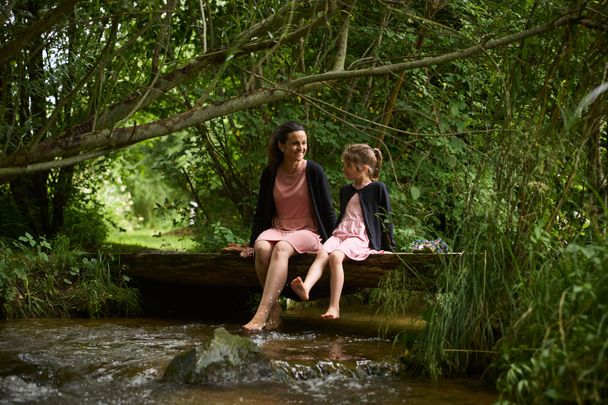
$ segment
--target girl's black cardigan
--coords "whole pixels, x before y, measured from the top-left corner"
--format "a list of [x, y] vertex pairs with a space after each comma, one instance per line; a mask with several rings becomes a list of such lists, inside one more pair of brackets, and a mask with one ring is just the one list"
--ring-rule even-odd
[[338, 220], [339, 224], [345, 212], [346, 207], [351, 198], [355, 193], [359, 193], [359, 197], [366, 227], [367, 234], [370, 241], [369, 247], [375, 250], [395, 251], [394, 232], [391, 216], [391, 205], [388, 190], [384, 182], [374, 181], [358, 191], [352, 184], [344, 185], [340, 191], [340, 214]]
[[[319, 234], [323, 242], [330, 236], [336, 225], [336, 215], [332, 205], [332, 197], [327, 178], [321, 166], [317, 163], [307, 159], [306, 174], [308, 189], [315, 220]], [[259, 190], [257, 203], [253, 218], [252, 230], [249, 245], [253, 246], [258, 236], [264, 231], [272, 227], [272, 220], [276, 213], [276, 209], [273, 196], [273, 189], [276, 177], [276, 170], [266, 167], [261, 174]]]

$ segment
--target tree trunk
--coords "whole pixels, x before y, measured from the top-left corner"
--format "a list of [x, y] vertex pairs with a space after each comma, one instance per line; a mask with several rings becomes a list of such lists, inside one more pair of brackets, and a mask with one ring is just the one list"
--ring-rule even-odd
[[45, 171], [19, 177], [10, 183], [10, 188], [12, 197], [31, 232], [37, 235], [49, 235], [51, 230], [49, 218], [49, 202], [47, 188], [47, 184], [49, 172]]

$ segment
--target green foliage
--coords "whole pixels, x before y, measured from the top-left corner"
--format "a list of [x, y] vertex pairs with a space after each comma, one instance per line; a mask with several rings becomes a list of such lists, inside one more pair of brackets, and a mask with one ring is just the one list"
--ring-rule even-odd
[[[464, 257], [459, 262], [443, 267], [437, 275], [436, 284], [438, 291], [431, 303], [426, 317], [428, 324], [419, 341], [424, 366], [428, 374], [433, 377], [482, 374], [494, 359], [496, 342], [503, 336], [506, 325], [513, 313], [515, 299], [510, 292], [512, 274], [502, 266], [508, 259], [506, 250], [483, 250], [489, 246], [480, 239], [477, 246], [469, 245]], [[496, 234], [491, 238], [492, 243], [499, 249], [501, 242]]]
[[128, 279], [126, 275], [122, 275], [119, 269], [113, 269], [103, 254], [96, 258], [89, 257], [85, 252], [72, 248], [69, 238], [60, 235], [51, 242], [43, 238], [36, 239], [28, 233], [16, 240], [0, 240], [0, 313], [3, 318], [87, 316], [96, 317], [115, 315], [133, 315], [139, 312], [140, 308], [139, 292], [127, 286]]
[[65, 212], [64, 224], [61, 230], [62, 234], [66, 236], [78, 246], [87, 249], [98, 247], [105, 241], [108, 235], [108, 226], [106, 218], [102, 215], [103, 209], [95, 204], [85, 204], [80, 201], [70, 205]]
[[169, 229], [173, 227], [184, 226], [188, 217], [188, 201], [192, 199], [187, 180], [183, 172], [184, 168], [191, 164], [195, 164], [197, 159], [192, 150], [188, 148], [188, 139], [183, 137], [153, 140], [139, 144], [123, 152], [120, 157], [114, 161], [111, 173], [115, 175], [119, 174], [124, 180], [125, 191], [128, 195], [134, 219], [130, 225], [135, 229], [140, 227], [162, 229]]
[[135, 315], [141, 312], [139, 294], [138, 290], [127, 287], [128, 277], [112, 269], [107, 258], [100, 253], [97, 258], [82, 258], [80, 271], [81, 275], [76, 284], [70, 298], [75, 308], [79, 309], [82, 313], [92, 317], [126, 315]]
[[[518, 57], [526, 57], [527, 64], [509, 67], [509, 55], [497, 53], [476, 65], [469, 60], [412, 77], [414, 94], [415, 111], [433, 111], [435, 115], [409, 115], [408, 127], [442, 136], [416, 136], [394, 167], [397, 178], [403, 180], [403, 192], [393, 193], [398, 220], [409, 220], [408, 229], [440, 232], [453, 249], [466, 252], [460, 263], [439, 269], [436, 282], [437, 292], [430, 301], [426, 316], [427, 326], [405, 360], [412, 370], [436, 377], [479, 374], [497, 380], [502, 402], [533, 403], [569, 402], [598, 404], [606, 395], [605, 362], [606, 340], [606, 272], [605, 251], [606, 219], [605, 186], [594, 173], [607, 165], [606, 148], [593, 149], [588, 139], [605, 145], [606, 104], [595, 103], [584, 118], [573, 113], [579, 104], [596, 85], [598, 70], [587, 85], [572, 82], [572, 69], [589, 51], [579, 52], [581, 42], [595, 47], [597, 43], [584, 35], [568, 34], [568, 52], [562, 52], [564, 42], [543, 36], [524, 43]], [[491, 19], [482, 3], [476, 8], [465, 7], [477, 19], [475, 24], [465, 23], [461, 32], [472, 36], [475, 29], [512, 29], [510, 20], [516, 13], [542, 15], [550, 9], [524, 10], [520, 6], [493, 11]], [[401, 269], [386, 280], [378, 294], [378, 302], [386, 303], [389, 311], [404, 311], [410, 305], [411, 289]], [[553, 55], [551, 70], [539, 55]], [[558, 87], [549, 85], [548, 78], [563, 78]], [[586, 161], [592, 149], [596, 158]], [[451, 7], [459, 8], [463, 4], [456, 2]], [[436, 117], [436, 128], [430, 126]]]
[[396, 317], [405, 315], [409, 309], [413, 298], [416, 294], [414, 286], [412, 284], [411, 274], [407, 272], [405, 266], [400, 266], [385, 276], [380, 282], [377, 288], [370, 290], [370, 303], [374, 305], [378, 311]]
[[232, 229], [222, 226], [218, 221], [209, 225], [201, 225], [197, 231], [197, 235], [194, 239], [196, 244], [195, 249], [197, 251], [210, 252], [218, 252], [230, 243], [244, 244], [244, 243], [248, 242], [248, 229], [241, 229], [239, 234], [235, 234]]
[[608, 345], [608, 270], [608, 244], [580, 246], [573, 243], [557, 259], [544, 263], [538, 271], [530, 273], [518, 286], [522, 306], [515, 311], [521, 315], [512, 325], [506, 338], [501, 345], [501, 356], [494, 366], [501, 374], [497, 385], [503, 397], [519, 403], [539, 403], [555, 401], [577, 403], [601, 403], [608, 394]]

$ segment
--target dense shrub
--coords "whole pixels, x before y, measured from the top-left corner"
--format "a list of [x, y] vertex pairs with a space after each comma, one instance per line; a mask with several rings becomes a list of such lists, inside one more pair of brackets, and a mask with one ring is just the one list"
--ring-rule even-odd
[[502, 354], [494, 366], [499, 372], [498, 387], [503, 398], [513, 400], [519, 403], [547, 403], [557, 401], [577, 403], [599, 403], [608, 396], [608, 244], [582, 246], [573, 244], [568, 247], [559, 258], [546, 262], [518, 284], [520, 298], [519, 317], [512, 325], [502, 344]]
[[133, 315], [140, 311], [140, 299], [138, 291], [128, 286], [128, 277], [121, 273], [121, 269], [112, 267], [106, 256], [91, 257], [84, 252], [71, 247], [70, 239], [60, 235], [50, 242], [42, 238], [36, 239], [28, 233], [17, 240], [0, 239], [0, 317], [5, 318], [58, 317], [78, 316], [97, 317], [115, 315]]

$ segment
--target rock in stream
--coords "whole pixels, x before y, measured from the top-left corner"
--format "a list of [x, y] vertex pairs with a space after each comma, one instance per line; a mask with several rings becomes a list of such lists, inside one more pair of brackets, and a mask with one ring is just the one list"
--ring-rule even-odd
[[173, 382], [221, 384], [227, 384], [258, 381], [272, 379], [274, 372], [273, 364], [263, 354], [258, 346], [248, 338], [231, 334], [221, 327], [214, 330], [213, 337], [210, 341], [178, 355], [169, 363], [162, 377], [162, 381]]

